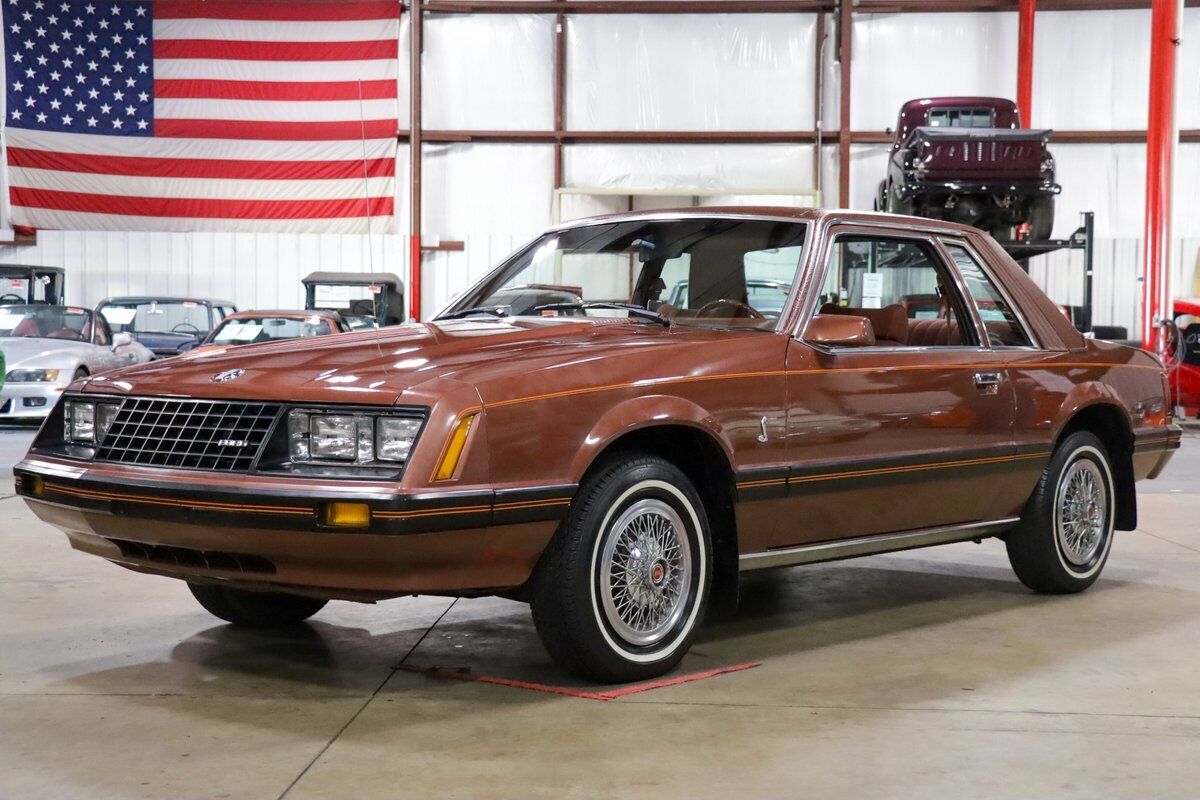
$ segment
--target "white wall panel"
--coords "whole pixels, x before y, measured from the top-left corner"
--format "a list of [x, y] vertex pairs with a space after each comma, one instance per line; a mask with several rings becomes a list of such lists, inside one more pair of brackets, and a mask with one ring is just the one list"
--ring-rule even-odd
[[424, 127], [430, 129], [451, 129], [548, 130], [553, 128], [553, 99], [554, 17], [550, 15], [501, 15], [453, 15], [428, 17], [424, 25], [423, 78], [422, 95]]
[[565, 184], [572, 187], [725, 189], [799, 191], [812, 187], [812, 146], [769, 144], [735, 145], [630, 145], [577, 145], [566, 148], [564, 159]]
[[981, 95], [1011, 97], [1015, 94], [1017, 19], [1016, 13], [907, 13], [855, 15], [853, 27], [853, 68], [851, 118], [854, 129], [879, 130], [894, 126], [900, 106], [909, 99], [950, 95]]
[[[1128, 10], [1049, 12], [1038, 14], [1036, 18], [1032, 118], [1033, 126], [1080, 130], [1144, 129], [1147, 121], [1150, 25], [1150, 9]], [[1015, 95], [1015, 65], [1011, 92]]]
[[812, 14], [736, 14], [727, 15], [577, 15], [568, 23], [567, 126], [574, 130], [805, 130], [813, 128], [813, 62], [816, 16]]

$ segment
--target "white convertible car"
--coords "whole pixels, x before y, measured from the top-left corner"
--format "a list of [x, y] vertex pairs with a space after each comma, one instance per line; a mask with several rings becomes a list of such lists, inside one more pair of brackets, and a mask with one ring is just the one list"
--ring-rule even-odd
[[133, 340], [128, 333], [113, 334], [104, 318], [85, 308], [39, 304], [0, 306], [0, 349], [5, 357], [7, 372], [0, 394], [0, 421], [35, 420], [45, 417], [63, 390], [75, 379], [128, 365], [149, 362], [153, 355], [149, 349]]

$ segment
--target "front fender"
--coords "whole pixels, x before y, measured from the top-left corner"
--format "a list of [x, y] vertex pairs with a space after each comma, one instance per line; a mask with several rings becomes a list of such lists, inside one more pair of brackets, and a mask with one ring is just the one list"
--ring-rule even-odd
[[694, 402], [670, 395], [645, 395], [623, 401], [609, 408], [591, 428], [572, 460], [570, 471], [573, 480], [578, 483], [591, 465], [602, 452], [622, 437], [637, 431], [649, 428], [674, 425], [690, 427], [703, 431], [718, 444], [731, 464], [733, 463], [733, 448], [728, 435], [714, 416]]

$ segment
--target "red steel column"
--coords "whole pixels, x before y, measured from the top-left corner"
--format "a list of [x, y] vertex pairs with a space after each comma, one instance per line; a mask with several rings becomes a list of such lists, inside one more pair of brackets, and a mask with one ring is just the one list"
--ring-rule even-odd
[[411, 0], [409, 5], [410, 15], [410, 134], [409, 138], [410, 160], [410, 270], [408, 287], [410, 316], [413, 321], [419, 321], [421, 306], [421, 277], [422, 255], [421, 244], [422, 210], [421, 169], [422, 165], [421, 116], [421, 90], [422, 16], [421, 0]]
[[1034, 31], [1036, 0], [1019, 0], [1018, 58], [1017, 71], [1017, 103], [1023, 127], [1031, 127], [1034, 45]]
[[1174, 146], [1176, 135], [1174, 112], [1176, 65], [1181, 0], [1153, 0], [1152, 13], [1147, 141], [1146, 197], [1141, 339], [1144, 348], [1156, 351], [1160, 346], [1157, 324], [1169, 314], [1172, 187]]

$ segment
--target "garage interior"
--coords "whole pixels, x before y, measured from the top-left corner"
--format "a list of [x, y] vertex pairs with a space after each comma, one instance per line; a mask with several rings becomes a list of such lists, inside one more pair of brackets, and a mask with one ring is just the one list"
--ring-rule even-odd
[[[375, 604], [333, 603], [306, 625], [264, 634], [221, 624], [198, 608], [182, 583], [127, 572], [77, 553], [14, 494], [11, 471], [35, 436], [28, 424], [0, 427], [0, 798], [627, 797], [662, 791], [697, 797], [1181, 797], [1195, 794], [1200, 746], [1200, 554], [1197, 422], [1183, 418], [1184, 444], [1160, 479], [1138, 484], [1138, 530], [1118, 534], [1104, 577], [1087, 594], [1037, 597], [1014, 579], [998, 539], [755, 574], [743, 580], [740, 608], [711, 618], [676, 674], [633, 691], [584, 683], [557, 671], [539, 644], [525, 604], [501, 598], [412, 597]], [[66, 302], [89, 308], [118, 294], [229, 298], [242, 309], [305, 307], [304, 276], [315, 271], [397, 273], [410, 319], [428, 320], [505, 256], [552, 223], [616, 211], [718, 205], [807, 205], [871, 210], [885, 174], [899, 107], [915, 97], [1010, 97], [1030, 127], [1049, 129], [1059, 185], [1050, 251], [1026, 262], [1031, 277], [1074, 319], [1153, 349], [1173, 298], [1200, 296], [1200, 3], [1184, 0], [415, 0], [398, 6], [395, 57], [394, 136], [370, 155], [393, 165], [362, 181], [379, 213], [331, 226], [149, 222], [143, 229], [33, 227], [9, 212], [0, 262], [65, 268]], [[1071, 238], [1087, 221], [1092, 274]]]

